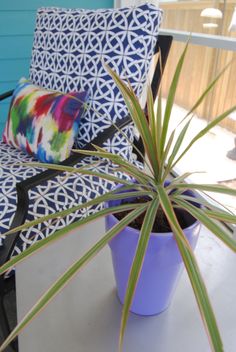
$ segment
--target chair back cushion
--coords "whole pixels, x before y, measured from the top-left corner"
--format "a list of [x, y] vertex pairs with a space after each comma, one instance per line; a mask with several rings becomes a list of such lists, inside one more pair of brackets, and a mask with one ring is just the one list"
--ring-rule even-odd
[[[30, 78], [33, 83], [49, 89], [66, 92], [82, 90], [89, 92], [89, 107], [82, 118], [76, 146], [81, 147], [92, 140], [99, 132], [104, 130], [117, 120], [127, 115], [128, 111], [121, 94], [112, 79], [108, 74], [104, 66], [104, 62], [114, 69], [122, 79], [129, 81], [136, 95], [140, 96], [146, 82], [150, 64], [154, 51], [163, 11], [150, 4], [127, 8], [95, 10], [90, 10], [55, 8], [39, 8], [37, 15], [30, 72]], [[115, 137], [106, 143], [107, 149], [114, 153], [119, 153], [130, 159], [131, 145], [121, 133], [117, 133]], [[126, 131], [128, 138], [132, 139], [132, 130], [129, 126]]]

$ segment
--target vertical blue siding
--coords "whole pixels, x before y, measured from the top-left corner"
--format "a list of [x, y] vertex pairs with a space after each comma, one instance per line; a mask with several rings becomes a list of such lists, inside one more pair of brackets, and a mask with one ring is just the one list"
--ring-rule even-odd
[[[0, 0], [0, 93], [1, 93], [14, 88], [19, 78], [28, 76], [29, 65], [32, 45], [36, 11], [38, 7], [45, 6], [70, 7], [75, 8], [106, 8], [113, 7], [113, 0], [31, 0], [9, 1]], [[9, 104], [9, 98], [8, 100], [0, 103], [0, 136], [2, 133], [6, 120]]]

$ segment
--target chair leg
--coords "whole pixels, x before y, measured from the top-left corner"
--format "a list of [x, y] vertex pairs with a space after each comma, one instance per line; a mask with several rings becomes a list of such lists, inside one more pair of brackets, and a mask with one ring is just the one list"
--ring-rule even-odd
[[[7, 337], [10, 333], [11, 332], [8, 318], [4, 303], [4, 299], [6, 291], [5, 292], [4, 286], [4, 282], [3, 278], [0, 278], [0, 328], [1, 328], [4, 339], [7, 338]], [[8, 350], [10, 352], [17, 352], [18, 350], [18, 339], [16, 339], [10, 343]]]

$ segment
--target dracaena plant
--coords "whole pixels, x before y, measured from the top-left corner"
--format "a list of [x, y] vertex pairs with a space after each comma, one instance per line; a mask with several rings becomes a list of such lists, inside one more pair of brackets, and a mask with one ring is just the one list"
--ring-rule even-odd
[[[194, 111], [219, 79], [227, 67], [213, 80], [183, 119], [181, 132], [175, 137], [176, 130], [170, 131], [170, 117], [174, 101], [175, 94], [187, 49], [187, 44], [177, 65], [168, 94], [165, 110], [162, 111], [161, 89], [159, 92], [157, 106], [155, 109], [151, 90], [148, 88], [147, 99], [147, 112], [143, 111], [138, 100], [129, 84], [125, 83], [107, 66], [107, 69], [122, 93], [130, 114], [143, 142], [145, 151], [145, 168], [141, 168], [117, 155], [111, 154], [104, 149], [96, 146], [94, 151], [78, 151], [87, 155], [94, 155], [112, 162], [118, 170], [129, 176], [131, 181], [117, 177], [115, 173], [111, 175], [106, 175], [85, 166], [78, 168], [57, 165], [43, 164], [36, 164], [48, 168], [93, 175], [110, 180], [122, 185], [118, 190], [113, 190], [88, 202], [58, 213], [49, 215], [30, 222], [10, 231], [6, 235], [21, 229], [35, 225], [40, 222], [60, 216], [65, 216], [73, 211], [116, 199], [125, 199], [143, 196], [145, 203], [126, 203], [110, 208], [105, 208], [74, 223], [44, 239], [36, 243], [22, 253], [11, 259], [0, 268], [0, 275], [5, 272], [33, 253], [65, 235], [69, 231], [108, 214], [128, 211], [126, 215], [56, 281], [19, 323], [2, 345], [0, 351], [4, 349], [64, 286], [77, 273], [115, 236], [142, 213], [144, 218], [140, 231], [140, 235], [127, 286], [125, 301], [123, 306], [120, 330], [119, 347], [122, 351], [123, 338], [130, 308], [139, 276], [155, 218], [160, 210], [164, 213], [172, 230], [188, 274], [209, 339], [210, 345], [213, 351], [223, 351], [223, 345], [209, 298], [194, 254], [182, 230], [174, 211], [175, 207], [184, 209], [197, 219], [227, 246], [235, 252], [236, 248], [236, 243], [231, 232], [221, 225], [221, 221], [232, 225], [236, 223], [236, 216], [225, 209], [219, 208], [204, 198], [198, 197], [194, 198], [194, 202], [200, 203], [201, 207], [193, 206], [193, 197], [186, 194], [185, 189], [195, 190], [197, 192], [216, 192], [236, 196], [236, 191], [221, 185], [185, 183], [185, 178], [191, 174], [186, 173], [170, 180], [169, 175], [178, 162], [200, 138], [232, 112], [236, 109], [236, 105], [218, 116], [196, 135], [184, 149], [183, 142], [191, 121]], [[169, 184], [165, 185], [168, 178]]]

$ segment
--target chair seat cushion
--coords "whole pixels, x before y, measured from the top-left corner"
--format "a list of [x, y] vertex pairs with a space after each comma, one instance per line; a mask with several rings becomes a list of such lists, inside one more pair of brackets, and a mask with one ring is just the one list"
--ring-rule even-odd
[[16, 207], [16, 199], [17, 195], [16, 190], [16, 183], [20, 182], [33, 176], [43, 171], [42, 168], [27, 167], [22, 165], [20, 167], [18, 163], [32, 162], [36, 162], [37, 160], [23, 152], [18, 150], [2, 141], [0, 141], [0, 182], [1, 186], [0, 191], [0, 245], [1, 243], [1, 235], [9, 229], [11, 223], [15, 213]]
[[[29, 209], [26, 221], [31, 221], [43, 215], [46, 215], [70, 208], [76, 205], [84, 203], [89, 200], [101, 195], [110, 190], [114, 187], [115, 183], [109, 180], [103, 179], [93, 176], [74, 174], [64, 172], [50, 180], [44, 182], [38, 186], [33, 188], [29, 192]], [[34, 159], [1, 142], [0, 145], [1, 152], [0, 163], [4, 162], [5, 167], [1, 169], [1, 176], [0, 181], [2, 185], [0, 193], [0, 229], [2, 237], [9, 228], [16, 209], [16, 183], [26, 179], [44, 170], [42, 168], [30, 167], [25, 165], [18, 167], [16, 163], [35, 161]], [[57, 230], [63, 228], [67, 225], [80, 218], [101, 208], [102, 204], [88, 209], [81, 210], [66, 216], [67, 217], [47, 221], [28, 229], [22, 231], [13, 251], [12, 255], [22, 252], [33, 243], [52, 234]], [[113, 165], [105, 161], [98, 163], [98, 159], [94, 157], [87, 157], [75, 166], [96, 164], [96, 170], [105, 174], [112, 174], [122, 178], [130, 179], [129, 177], [116, 170]]]

